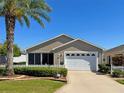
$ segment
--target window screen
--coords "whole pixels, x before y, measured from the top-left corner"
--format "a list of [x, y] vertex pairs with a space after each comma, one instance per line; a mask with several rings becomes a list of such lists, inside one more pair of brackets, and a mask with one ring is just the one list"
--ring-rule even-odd
[[29, 53], [28, 58], [29, 65], [33, 65], [34, 63], [34, 54], [33, 53]]
[[36, 65], [40, 65], [41, 63], [41, 54], [39, 53], [35, 53], [35, 63]]

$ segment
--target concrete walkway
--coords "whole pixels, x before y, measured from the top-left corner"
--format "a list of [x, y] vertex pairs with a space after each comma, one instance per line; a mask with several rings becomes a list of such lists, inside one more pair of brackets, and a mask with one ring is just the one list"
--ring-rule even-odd
[[69, 80], [67, 85], [66, 85], [56, 92], [57, 93], [124, 93], [124, 85], [122, 85], [118, 83], [112, 79], [104, 75], [98, 75], [95, 73], [87, 71], [69, 71], [68, 76], [68, 80]]

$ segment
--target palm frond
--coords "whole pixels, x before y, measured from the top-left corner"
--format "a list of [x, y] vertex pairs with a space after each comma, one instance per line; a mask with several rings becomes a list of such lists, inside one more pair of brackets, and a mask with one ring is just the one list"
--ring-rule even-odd
[[23, 26], [23, 22], [22, 18], [18, 17], [17, 18], [17, 19], [21, 26]]
[[47, 12], [41, 9], [31, 9], [29, 13], [28, 11], [29, 14], [32, 13], [39, 15], [41, 17], [42, 17], [49, 22], [50, 21], [50, 17], [49, 17]]
[[52, 9], [49, 6], [46, 2], [45, 0], [0, 0], [0, 16], [5, 16], [9, 14], [10, 15], [15, 16], [16, 20], [18, 20], [21, 25], [23, 25], [23, 21], [25, 21], [26, 24], [29, 28], [30, 24], [30, 16], [35, 20], [44, 28], [45, 26], [42, 20], [43, 19], [44, 19], [49, 22], [50, 20], [49, 16], [48, 15], [49, 11], [50, 13]]
[[30, 4], [30, 8], [33, 9], [31, 8], [36, 9], [40, 9], [44, 10], [48, 12], [51, 12], [52, 8], [51, 10], [50, 6], [48, 6], [48, 4], [43, 0], [33, 0]]
[[5, 1], [4, 0], [0, 0], [0, 15], [1, 17], [4, 13], [4, 9]]
[[44, 24], [38, 15], [34, 14], [32, 14], [31, 17], [36, 21], [44, 28], [45, 28], [45, 25]]
[[30, 23], [29, 19], [27, 15], [23, 15], [23, 18], [28, 28], [29, 26], [30, 28]]

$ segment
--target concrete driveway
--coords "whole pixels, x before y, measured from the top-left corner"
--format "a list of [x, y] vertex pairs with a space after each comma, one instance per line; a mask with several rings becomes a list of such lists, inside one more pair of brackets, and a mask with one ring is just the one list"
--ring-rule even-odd
[[95, 73], [88, 71], [69, 71], [68, 76], [68, 84], [66, 85], [56, 92], [57, 93], [124, 93], [124, 85], [122, 85], [118, 83], [112, 79], [104, 75], [98, 75]]

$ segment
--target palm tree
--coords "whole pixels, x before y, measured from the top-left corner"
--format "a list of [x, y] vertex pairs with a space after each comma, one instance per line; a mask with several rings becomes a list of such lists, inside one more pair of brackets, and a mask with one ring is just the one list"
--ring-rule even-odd
[[13, 75], [14, 75], [13, 64], [13, 49], [14, 33], [16, 21], [20, 21], [18, 22], [22, 25], [23, 25], [24, 21], [29, 28], [30, 25], [30, 18], [32, 18], [38, 22], [42, 27], [44, 27], [44, 23], [43, 23], [42, 19], [44, 19], [48, 21], [50, 21], [50, 18], [48, 17], [48, 13], [51, 12], [51, 9], [45, 1], [46, 0], [0, 0], [0, 16], [1, 16], [5, 18], [6, 32], [7, 49], [7, 58], [6, 71], [6, 75], [10, 76]]

